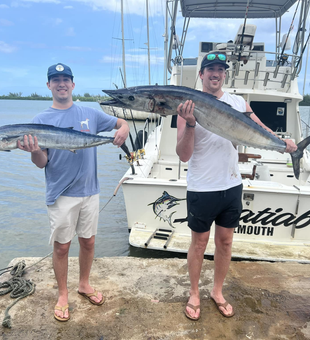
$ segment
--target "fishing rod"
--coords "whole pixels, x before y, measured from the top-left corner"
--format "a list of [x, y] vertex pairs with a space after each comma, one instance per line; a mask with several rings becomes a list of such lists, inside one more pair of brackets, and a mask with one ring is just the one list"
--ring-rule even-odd
[[282, 48], [282, 51], [280, 57], [278, 57], [278, 62], [277, 66], [278, 64], [279, 66], [282, 61], [283, 56], [288, 39], [290, 34], [293, 29], [294, 26], [293, 25], [295, 18], [300, 2], [299, 0], [298, 3], [296, 7], [290, 27], [287, 35], [286, 38], [285, 42]]
[[247, 17], [248, 15], [249, 4], [249, 0], [247, 2], [245, 17], [245, 18], [244, 22], [243, 27], [241, 38], [240, 45], [240, 50], [238, 58], [238, 62], [240, 62], [241, 58], [241, 54], [243, 41], [245, 30]]
[[[304, 53], [306, 47], [308, 43], [310, 36], [310, 32], [307, 38], [306, 43], [305, 43], [301, 52], [301, 54], [297, 63], [295, 66], [295, 70], [297, 70], [302, 59], [302, 57]], [[296, 73], [295, 71], [294, 75]]]

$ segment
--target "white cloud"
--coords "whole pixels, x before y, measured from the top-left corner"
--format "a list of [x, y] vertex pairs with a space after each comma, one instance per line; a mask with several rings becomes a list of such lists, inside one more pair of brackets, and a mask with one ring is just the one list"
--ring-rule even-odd
[[[129, 63], [135, 64], [136, 63], [140, 65], [149, 63], [148, 62], [148, 57], [146, 53], [144, 54], [132, 54], [126, 53], [125, 56], [126, 64]], [[105, 55], [100, 61], [102, 63], [121, 63], [122, 61], [122, 56], [112, 57]], [[157, 57], [151, 54], [150, 59], [150, 64], [152, 64], [156, 65], [160, 63], [164, 64], [164, 57]]]
[[76, 35], [74, 31], [74, 29], [75, 28], [71, 27], [69, 28], [68, 28], [65, 35], [68, 36], [75, 36]]
[[27, 3], [27, 2], [34, 3], [52, 3], [59, 4], [62, 2], [58, 0], [21, 0], [22, 2]]
[[11, 53], [17, 50], [17, 47], [8, 44], [3, 41], [0, 41], [0, 54], [1, 52], [4, 53]]
[[28, 73], [29, 72], [25, 69], [21, 68], [17, 68], [13, 67], [15, 68], [0, 68], [0, 72], [9, 74], [9, 77], [16, 78], [21, 78], [27, 75]]
[[0, 17], [0, 26], [13, 26], [14, 24], [14, 23], [8, 20], [4, 19], [1, 19]]
[[88, 47], [76, 46], [65, 46], [64, 48], [65, 50], [80, 51], [92, 51], [92, 49]]
[[73, 9], [73, 6], [64, 6], [64, 9]]
[[5, 4], [0, 4], [0, 8], [9, 8], [9, 6]]
[[62, 23], [64, 21], [62, 19], [58, 18], [56, 18], [56, 19], [52, 21], [54, 25], [58, 25]]
[[[94, 11], [105, 10], [109, 10], [115, 12], [121, 12], [121, 0], [113, 0], [109, 1], [103, 0], [72, 0], [74, 1], [82, 3], [91, 7]], [[128, 0], [124, 2], [123, 11], [124, 9], [124, 14], [133, 14], [146, 15], [146, 4], [145, 0]], [[149, 3], [149, 16], [159, 16], [163, 15], [163, 11], [165, 6], [163, 0], [154, 0]]]

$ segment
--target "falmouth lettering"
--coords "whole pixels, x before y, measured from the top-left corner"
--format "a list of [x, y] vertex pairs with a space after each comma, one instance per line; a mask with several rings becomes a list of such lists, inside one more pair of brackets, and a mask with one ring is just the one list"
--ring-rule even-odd
[[301, 229], [310, 225], [310, 210], [306, 212], [298, 217], [291, 213], [280, 213], [284, 210], [281, 207], [272, 212], [270, 207], [263, 210], [256, 213], [248, 209], [244, 209], [241, 214], [240, 218], [240, 222], [247, 223], [256, 224], [260, 223], [263, 226], [270, 224], [273, 226], [280, 226], [282, 225], [286, 227], [290, 226], [294, 224], [296, 225], [296, 229]]
[[255, 234], [253, 235], [269, 236], [273, 236], [274, 230], [274, 228], [272, 227], [267, 227], [247, 225], [240, 225], [235, 229], [234, 233], [242, 234], [246, 234], [250, 235]]

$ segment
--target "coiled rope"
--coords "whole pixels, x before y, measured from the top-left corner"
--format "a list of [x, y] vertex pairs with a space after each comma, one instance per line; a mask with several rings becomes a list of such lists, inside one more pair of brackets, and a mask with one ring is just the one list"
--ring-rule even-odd
[[[0, 282], [0, 296], [6, 295], [11, 292], [10, 297], [16, 300], [9, 305], [6, 309], [4, 318], [2, 324], [3, 327], [11, 328], [11, 316], [9, 315], [9, 311], [17, 302], [26, 297], [34, 293], [35, 291], [35, 284], [29, 280], [22, 278], [22, 276], [24, 273], [26, 265], [24, 259], [15, 265], [9, 273], [13, 276], [9, 281]], [[40, 262], [52, 254], [52, 252], [47, 255], [29, 267], [28, 270], [32, 267]]]

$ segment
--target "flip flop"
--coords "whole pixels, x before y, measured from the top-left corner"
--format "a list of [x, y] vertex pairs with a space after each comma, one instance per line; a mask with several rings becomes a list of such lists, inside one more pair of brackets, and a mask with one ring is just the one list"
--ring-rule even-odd
[[90, 302], [95, 305], [101, 306], [99, 305], [102, 305], [105, 301], [105, 299], [102, 295], [102, 300], [98, 302], [97, 302], [90, 298], [93, 297], [93, 296], [97, 298], [98, 298], [98, 292], [96, 290], [92, 293], [82, 293], [78, 291], [78, 294], [82, 295], [84, 297]]
[[[187, 318], [189, 318], [191, 320], [195, 321], [199, 320], [200, 316], [200, 313], [198, 317], [193, 317], [188, 313], [186, 308], [185, 308], [184, 312]], [[200, 309], [200, 305], [195, 306], [189, 303], [187, 303], [186, 307], [192, 308], [190, 309], [193, 309], [196, 313], [197, 309]]]
[[226, 310], [226, 306], [227, 307], [229, 303], [227, 301], [224, 303], [220, 303], [216, 302], [214, 298], [211, 297], [211, 298], [217, 307], [218, 310], [224, 317], [229, 318], [234, 316], [235, 314], [234, 309], [231, 310], [233, 311], [229, 314], [226, 314], [219, 308], [222, 307]]
[[70, 318], [69, 310], [69, 306], [68, 304], [62, 307], [62, 306], [55, 305], [54, 310], [57, 310], [62, 311], [63, 315], [64, 315], [65, 312], [68, 308], [68, 317], [61, 317], [55, 314], [57, 313], [54, 312], [54, 318], [59, 321], [61, 322], [65, 322], [69, 320]]

